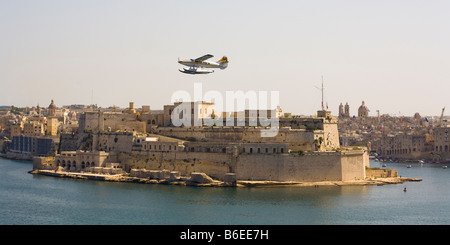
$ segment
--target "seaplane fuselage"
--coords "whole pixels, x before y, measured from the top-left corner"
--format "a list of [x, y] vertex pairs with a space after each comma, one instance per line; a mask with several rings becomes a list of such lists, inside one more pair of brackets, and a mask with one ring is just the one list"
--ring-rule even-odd
[[186, 66], [192, 67], [211, 68], [217, 68], [224, 69], [227, 67], [227, 63], [229, 62], [220, 62], [202, 61], [196, 61], [193, 59], [189, 59], [191, 60], [179, 60], [178, 63], [179, 63]]

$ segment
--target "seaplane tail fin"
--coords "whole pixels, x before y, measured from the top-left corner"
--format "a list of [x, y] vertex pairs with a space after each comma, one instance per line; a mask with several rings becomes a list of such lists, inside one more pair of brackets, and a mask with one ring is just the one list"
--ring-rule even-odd
[[220, 69], [224, 69], [227, 68], [228, 64], [228, 58], [225, 56], [224, 56], [218, 61], [220, 68]]
[[225, 63], [228, 62], [228, 58], [225, 56], [224, 56], [217, 62], [221, 63]]

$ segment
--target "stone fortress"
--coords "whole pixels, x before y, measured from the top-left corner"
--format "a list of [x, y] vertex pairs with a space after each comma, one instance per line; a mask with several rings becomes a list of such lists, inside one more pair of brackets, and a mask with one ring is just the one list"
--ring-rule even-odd
[[[366, 180], [366, 170], [369, 166], [369, 157], [366, 147], [341, 147], [339, 140], [338, 123], [336, 118], [332, 116], [330, 111], [320, 110], [315, 117], [293, 116], [287, 113], [283, 115], [280, 107], [266, 114], [279, 120], [278, 134], [273, 137], [261, 137], [261, 130], [268, 128], [259, 124], [255, 126], [248, 126], [256, 120], [260, 112], [248, 110], [240, 112], [216, 112], [214, 103], [201, 101], [192, 103], [193, 107], [191, 114], [193, 120], [220, 116], [221, 120], [235, 120], [237, 114], [243, 115], [245, 126], [188, 126], [174, 127], [171, 122], [170, 113], [177, 108], [177, 104], [165, 105], [163, 110], [152, 111], [148, 105], [136, 110], [132, 101], [125, 110], [114, 107], [106, 109], [84, 108], [63, 111], [56, 107], [53, 101], [44, 113], [33, 108], [33, 119], [23, 120], [27, 124], [45, 117], [46, 123], [35, 127], [40, 136], [25, 136], [25, 131], [22, 127], [13, 137], [8, 153], [20, 154], [25, 153], [34, 156], [34, 169], [65, 173], [91, 173], [107, 175], [119, 175], [135, 177], [177, 179], [187, 176], [201, 176], [221, 181], [269, 181], [292, 182], [343, 181]], [[43, 151], [38, 154], [23, 146], [28, 143], [27, 137], [53, 137], [53, 145], [45, 155]], [[51, 136], [56, 130], [58, 137]], [[48, 123], [52, 118], [56, 118], [54, 122]], [[58, 130], [50, 129], [55, 126]]]
[[[171, 118], [172, 112], [177, 111], [180, 103], [166, 105], [160, 110], [151, 110], [147, 104], [135, 109], [133, 101], [127, 109], [118, 107], [100, 108], [95, 106], [75, 105], [58, 107], [52, 99], [48, 107], [35, 106], [30, 108], [0, 107], [0, 157], [34, 160], [36, 171], [52, 171], [57, 175], [79, 175], [124, 176], [156, 180], [188, 180], [190, 176], [211, 181], [269, 181], [314, 183], [318, 181], [342, 181], [367, 180], [375, 176], [396, 176], [395, 170], [374, 171], [368, 167], [368, 152], [377, 160], [403, 162], [419, 161], [438, 163], [450, 163], [450, 147], [447, 120], [442, 107], [441, 116], [421, 116], [418, 112], [411, 117], [399, 114], [389, 115], [376, 110], [376, 116], [369, 116], [370, 111], [364, 100], [354, 114], [350, 114], [350, 105], [341, 103], [338, 108], [338, 116], [332, 116], [330, 111], [321, 109], [315, 116], [298, 116], [282, 112], [281, 108], [264, 111], [248, 110], [233, 112], [219, 112], [214, 103], [202, 101], [190, 102], [192, 109], [190, 115], [191, 122], [204, 122], [193, 126], [174, 127]], [[272, 137], [261, 137], [261, 131], [267, 129], [257, 116], [263, 113], [278, 120], [277, 134]], [[206, 119], [222, 120], [223, 124], [206, 125]], [[240, 116], [242, 124], [237, 127]], [[229, 121], [233, 126], [227, 126]]]

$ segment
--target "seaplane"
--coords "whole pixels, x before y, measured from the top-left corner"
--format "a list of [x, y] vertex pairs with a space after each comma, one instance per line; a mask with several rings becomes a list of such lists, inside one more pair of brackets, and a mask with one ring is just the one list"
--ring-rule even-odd
[[195, 59], [183, 60], [178, 59], [178, 63], [189, 67], [189, 69], [183, 68], [184, 69], [179, 69], [179, 71], [187, 74], [207, 74], [215, 72], [213, 71], [215, 70], [202, 69], [205, 68], [219, 68], [223, 70], [223, 69], [227, 68], [228, 64], [228, 60], [226, 56], [224, 56], [219, 60], [217, 62], [207, 61], [209, 59], [215, 56], [211, 55], [212, 54], [207, 54], [205, 55]]

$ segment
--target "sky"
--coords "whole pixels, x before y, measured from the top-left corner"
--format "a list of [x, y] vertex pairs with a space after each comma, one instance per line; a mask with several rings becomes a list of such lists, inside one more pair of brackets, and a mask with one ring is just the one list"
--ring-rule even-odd
[[[440, 115], [443, 106], [449, 109], [450, 73], [450, 1], [385, 0], [371, 1], [352, 0], [282, 1], [245, 1], [181, 0], [177, 1], [127, 0], [0, 0], [0, 105], [29, 106], [48, 106], [53, 98], [57, 106], [76, 104], [96, 104], [102, 107], [116, 106], [125, 107], [132, 101], [137, 109], [147, 104], [155, 111], [170, 103], [174, 91], [181, 90], [193, 94], [195, 83], [201, 83], [203, 92], [218, 91], [225, 95], [226, 91], [279, 91], [279, 105], [283, 111], [298, 115], [312, 115], [321, 108], [321, 91], [317, 88], [324, 82], [324, 103], [337, 116], [339, 103], [349, 103], [351, 116], [357, 114], [357, 109], [363, 100], [370, 110], [369, 115], [375, 116], [378, 109], [381, 114], [412, 116], [417, 112], [423, 115]], [[229, 60], [228, 68], [206, 75], [190, 75], [178, 72], [182, 67], [176, 59], [196, 58], [206, 54], [213, 54], [212, 62], [226, 55]]]

